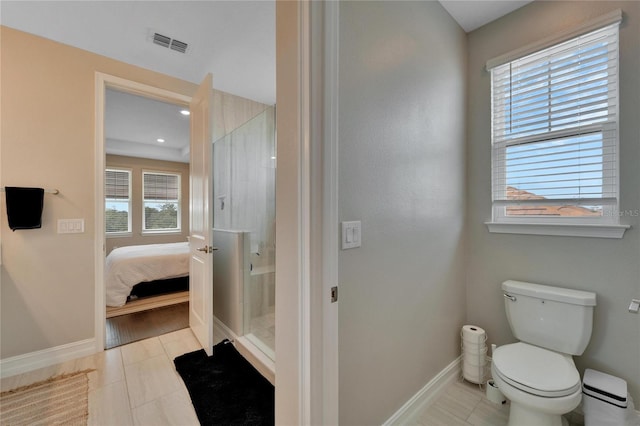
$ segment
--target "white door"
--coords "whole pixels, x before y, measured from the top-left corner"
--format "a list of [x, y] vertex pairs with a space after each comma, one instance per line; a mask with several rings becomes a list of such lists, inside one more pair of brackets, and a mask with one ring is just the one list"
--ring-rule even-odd
[[190, 275], [189, 308], [189, 326], [209, 356], [212, 355], [213, 337], [213, 250], [212, 231], [213, 227], [211, 151], [212, 147], [212, 104], [211, 100], [212, 92], [212, 77], [209, 73], [200, 85], [190, 104], [191, 139], [190, 146]]

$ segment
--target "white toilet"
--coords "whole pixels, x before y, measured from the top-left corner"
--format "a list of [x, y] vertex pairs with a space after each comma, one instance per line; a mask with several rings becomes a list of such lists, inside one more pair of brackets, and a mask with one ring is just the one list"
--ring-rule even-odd
[[500, 390], [511, 402], [508, 426], [561, 426], [563, 421], [562, 415], [575, 409], [581, 401], [581, 380], [571, 356], [583, 353], [591, 337], [594, 307], [596, 303], [596, 293], [515, 281], [505, 281], [502, 285], [508, 322], [514, 335], [520, 342], [497, 347], [492, 356], [492, 377]]

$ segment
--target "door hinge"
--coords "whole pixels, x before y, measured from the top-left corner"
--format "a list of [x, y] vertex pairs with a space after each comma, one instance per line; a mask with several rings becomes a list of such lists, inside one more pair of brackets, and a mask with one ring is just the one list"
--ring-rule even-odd
[[332, 287], [330, 292], [331, 298], [331, 303], [334, 303], [338, 301], [338, 288], [339, 287], [335, 286], [333, 287]]

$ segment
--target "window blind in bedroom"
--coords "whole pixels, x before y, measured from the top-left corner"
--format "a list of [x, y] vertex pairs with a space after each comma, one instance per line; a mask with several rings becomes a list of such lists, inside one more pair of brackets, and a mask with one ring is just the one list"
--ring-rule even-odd
[[150, 172], [144, 171], [143, 176], [143, 232], [173, 232], [180, 231], [180, 213], [181, 209], [180, 204], [180, 175], [174, 173]]
[[122, 169], [105, 169], [105, 220], [106, 232], [111, 235], [131, 232], [131, 171]]
[[110, 199], [128, 199], [130, 194], [129, 185], [130, 177], [130, 172], [125, 170], [119, 170], [107, 169], [105, 173], [105, 198]]
[[179, 176], [174, 174], [144, 173], [144, 199], [147, 201], [174, 201], [179, 199]]

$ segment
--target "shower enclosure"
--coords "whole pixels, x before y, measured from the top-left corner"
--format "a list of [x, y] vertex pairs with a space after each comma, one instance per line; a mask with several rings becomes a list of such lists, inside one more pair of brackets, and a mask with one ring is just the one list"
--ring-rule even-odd
[[[232, 247], [219, 249], [238, 254], [230, 257], [228, 253], [219, 253], [219, 262], [232, 262], [214, 268], [214, 315], [238, 335], [243, 335], [269, 357], [274, 360], [275, 336], [275, 188], [276, 164], [275, 108], [270, 107], [229, 134], [214, 142], [213, 149], [214, 242], [217, 234], [221, 241], [232, 241]], [[227, 310], [229, 303], [239, 303], [233, 320], [227, 320], [228, 315], [221, 312]], [[233, 288], [223, 287], [234, 281]]]

